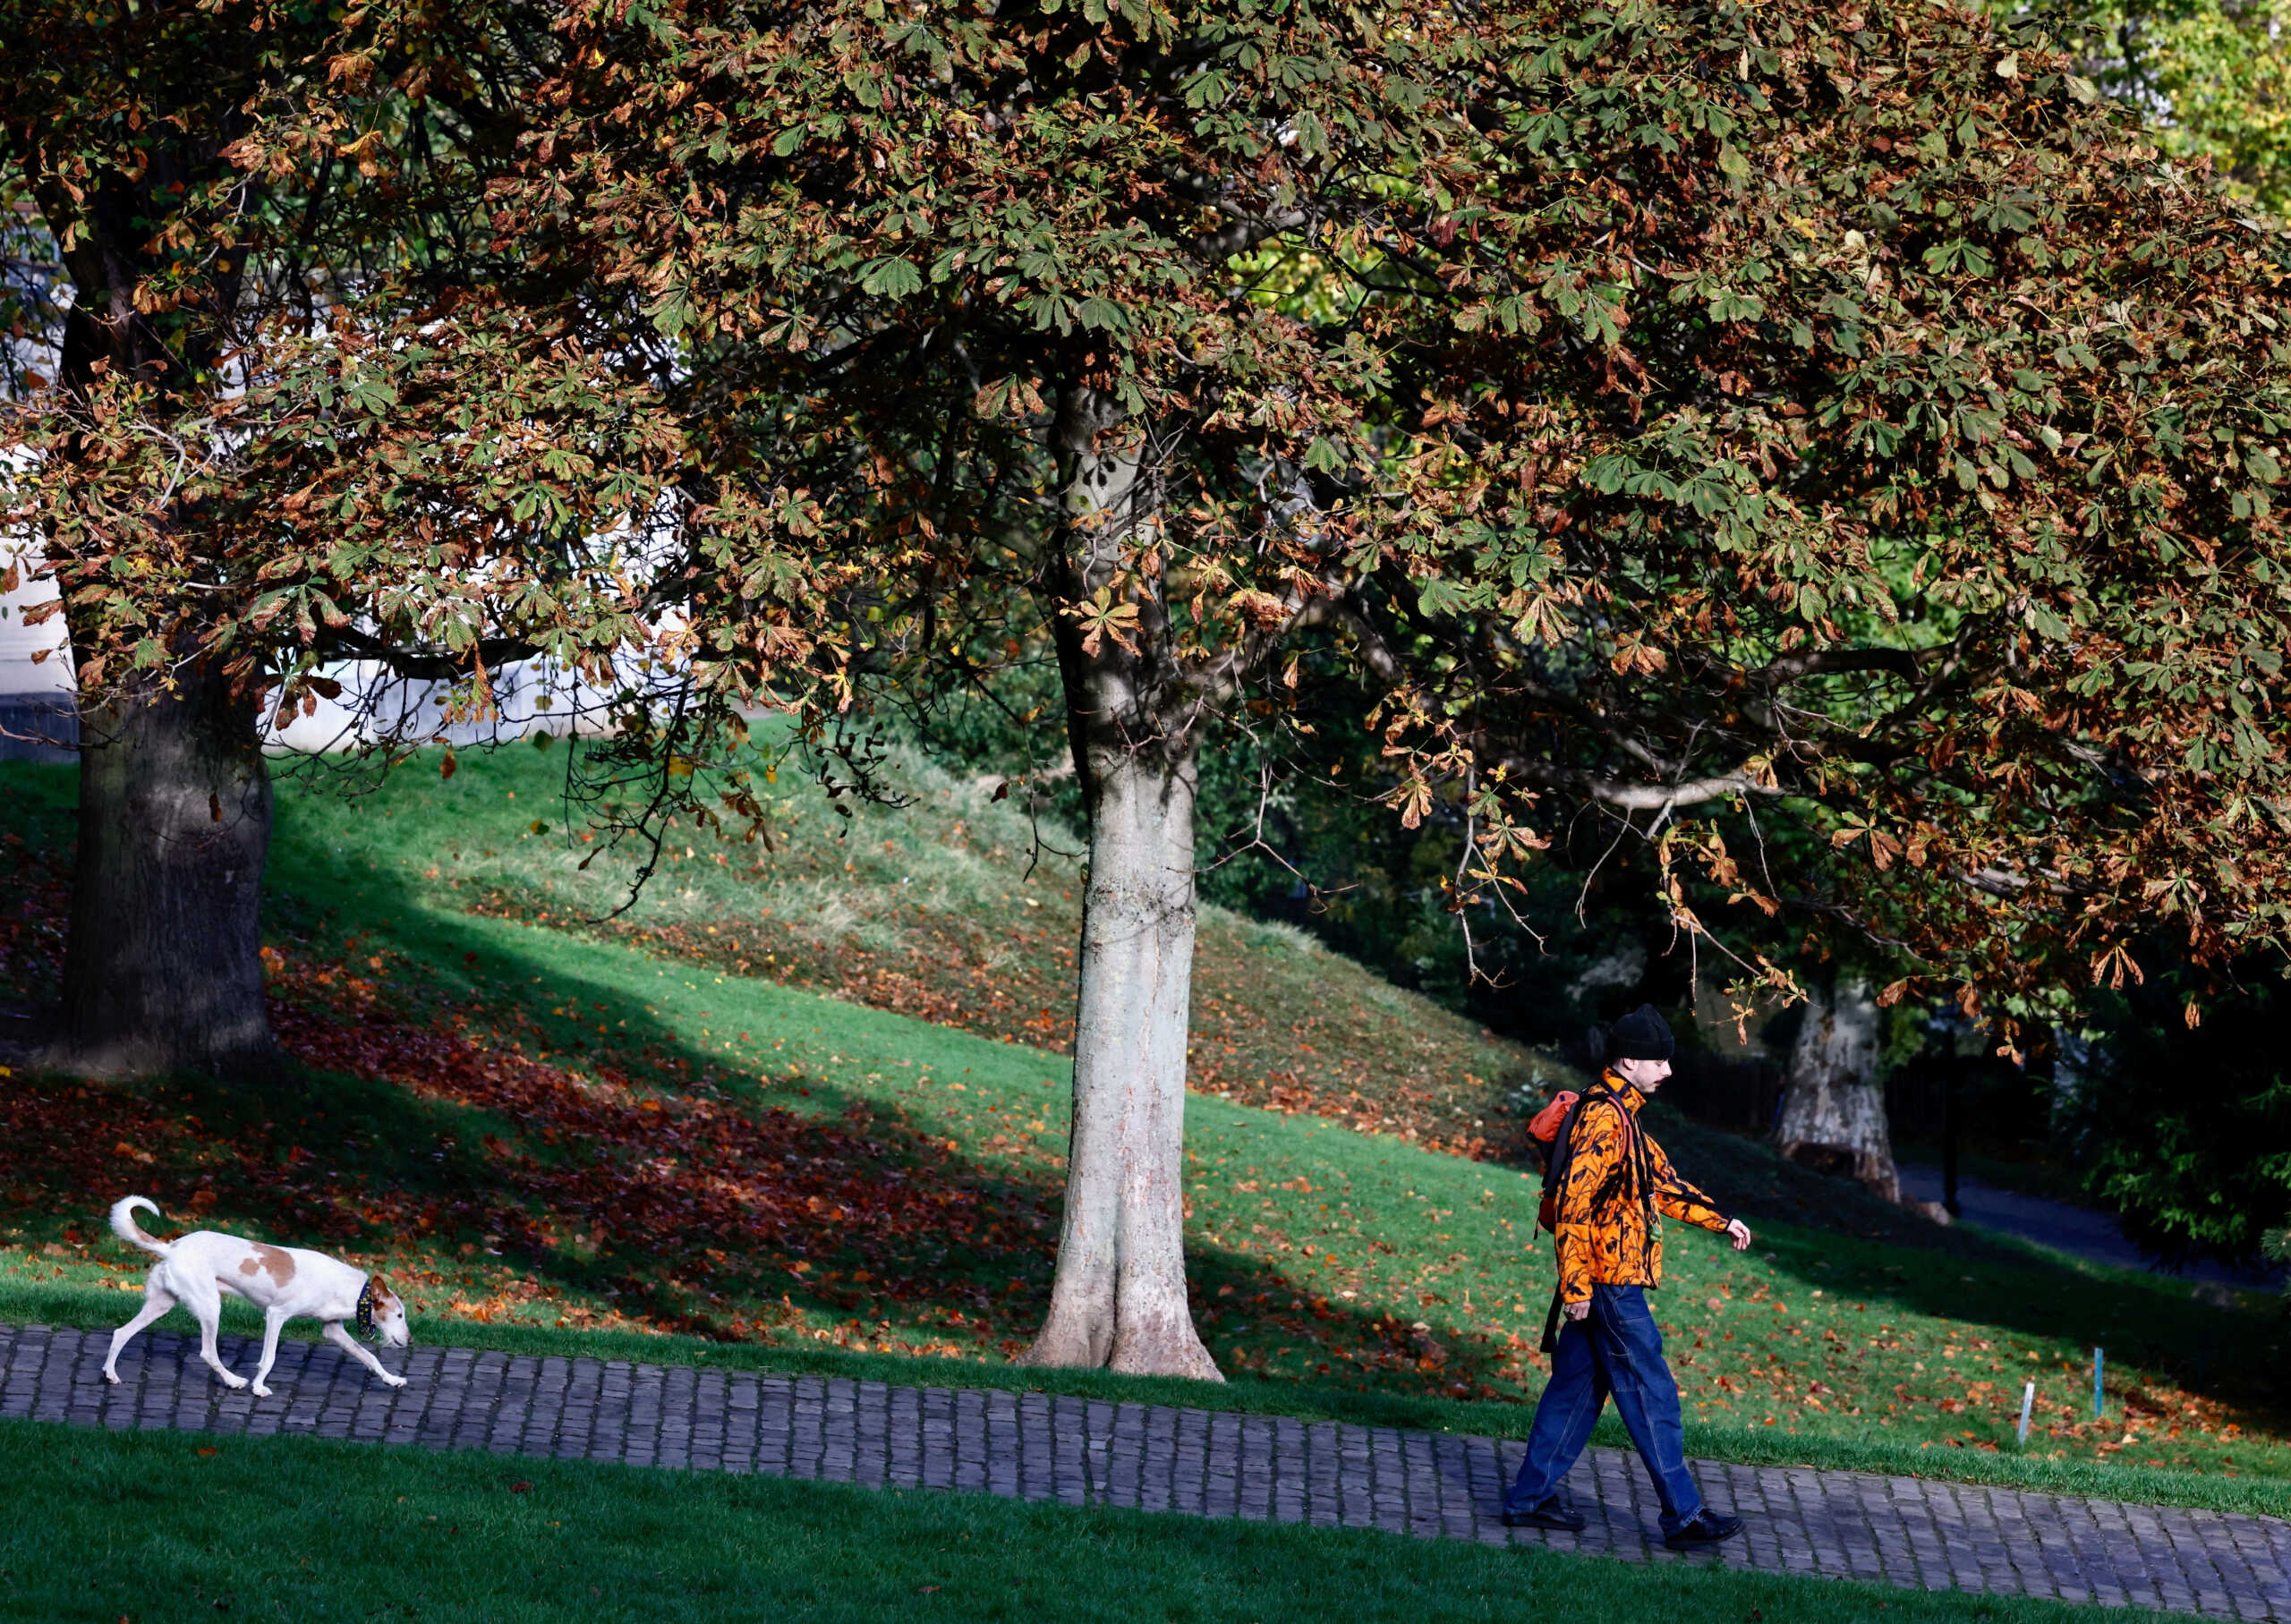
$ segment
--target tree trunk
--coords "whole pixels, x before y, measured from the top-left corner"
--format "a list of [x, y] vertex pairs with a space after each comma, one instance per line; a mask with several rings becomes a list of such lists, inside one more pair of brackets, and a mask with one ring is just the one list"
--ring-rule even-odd
[[1824, 1171], [1852, 1177], [1888, 1201], [1900, 1201], [1898, 1176], [1892, 1154], [1882, 1089], [1878, 1081], [1878, 1009], [1866, 978], [1848, 975], [1831, 985], [1810, 987], [1808, 1007], [1791, 1056], [1784, 1100], [1774, 1137], [1783, 1156]]
[[1184, 1263], [1183, 1126], [1196, 902], [1194, 835], [1198, 705], [1166, 648], [1166, 621], [1147, 591], [1133, 632], [1086, 635], [1066, 610], [1115, 579], [1127, 548], [1154, 540], [1158, 482], [1134, 455], [1099, 449], [1100, 438], [1118, 421], [1105, 398], [1077, 390], [1064, 404], [1059, 438], [1074, 460], [1069, 509], [1076, 520], [1064, 537], [1051, 606], [1089, 835], [1075, 1040], [1073, 1112], [1062, 1227], [1048, 1321], [1019, 1363], [1222, 1380], [1192, 1322]]
[[1074, 1101], [1063, 1224], [1048, 1322], [1021, 1363], [1222, 1379], [1191, 1321], [1183, 1250], [1183, 1126], [1191, 962], [1195, 935], [1194, 764], [1188, 752], [1176, 761], [1120, 752], [1095, 761], [1074, 1060]]
[[273, 1074], [277, 1062], [264, 1002], [260, 930], [261, 881], [271, 826], [272, 796], [253, 701], [232, 696], [221, 678], [189, 667], [173, 694], [146, 693], [82, 716], [77, 863], [60, 1022], [47, 1059], [67, 1069], [106, 1076], [184, 1069]]

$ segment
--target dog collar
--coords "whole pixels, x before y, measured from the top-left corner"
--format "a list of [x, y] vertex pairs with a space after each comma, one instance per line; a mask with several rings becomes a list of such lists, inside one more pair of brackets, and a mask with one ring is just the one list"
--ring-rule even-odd
[[371, 1340], [377, 1334], [374, 1320], [373, 1282], [370, 1276], [362, 1286], [356, 1303], [355, 1316], [360, 1334]]

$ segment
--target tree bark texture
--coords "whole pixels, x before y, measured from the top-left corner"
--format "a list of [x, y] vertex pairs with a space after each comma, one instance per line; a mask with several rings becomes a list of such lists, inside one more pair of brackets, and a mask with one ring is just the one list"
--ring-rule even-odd
[[[102, 1076], [193, 1069], [268, 1076], [277, 1064], [263, 997], [259, 909], [273, 809], [256, 701], [200, 663], [177, 666], [172, 690], [149, 678], [81, 697], [78, 853], [61, 1008], [44, 1058], [61, 1067]], [[75, 295], [64, 323], [59, 379], [69, 395], [84, 402], [104, 371], [145, 382], [155, 418], [200, 409], [233, 336], [245, 255], [201, 251], [196, 294], [182, 303], [153, 308], [136, 297], [146, 278], [167, 275], [179, 251], [152, 232], [181, 199], [231, 168], [222, 153], [243, 129], [244, 89], [261, 70], [259, 55], [227, 55], [212, 64], [213, 105], [171, 132], [155, 127], [135, 173], [105, 168], [89, 186], [72, 190], [52, 166], [37, 166], [32, 185], [51, 229], [58, 228]], [[199, 552], [197, 513], [185, 507], [174, 515], [187, 551]], [[101, 642], [65, 614], [81, 657]]]
[[1783, 1156], [1821, 1170], [1854, 1178], [1889, 1202], [1900, 1201], [1898, 1176], [1892, 1153], [1882, 1087], [1878, 1079], [1878, 1008], [1866, 978], [1852, 975], [1808, 989], [1808, 1006], [1790, 1058], [1785, 1093], [1774, 1138]]
[[[1063, 1220], [1048, 1321], [1021, 1363], [1222, 1380], [1192, 1322], [1184, 1262], [1183, 1128], [1195, 918], [1196, 702], [1164, 655], [1159, 617], [1148, 603], [1133, 636], [1089, 638], [1064, 614], [1055, 618], [1072, 745], [1085, 797], [1089, 838], [1075, 1044], [1073, 1110]], [[1080, 522], [1068, 537], [1054, 597], [1069, 605], [1086, 600], [1153, 521], [1153, 480], [1135, 458], [1093, 449], [1100, 428], [1085, 414], [1066, 432], [1076, 463], [1070, 504]]]
[[48, 1055], [53, 1064], [88, 1074], [115, 1076], [188, 1069], [271, 1073], [277, 1062], [263, 994], [259, 906], [274, 803], [253, 701], [231, 696], [224, 681], [189, 668], [174, 693], [146, 692], [82, 715], [77, 863], [60, 1022]]
[[1183, 1120], [1195, 914], [1192, 761], [1118, 756], [1099, 761], [1090, 836], [1074, 1062], [1074, 1099], [1064, 1215], [1049, 1319], [1024, 1363], [1216, 1379], [1219, 1373], [1191, 1322], [1183, 1249]]

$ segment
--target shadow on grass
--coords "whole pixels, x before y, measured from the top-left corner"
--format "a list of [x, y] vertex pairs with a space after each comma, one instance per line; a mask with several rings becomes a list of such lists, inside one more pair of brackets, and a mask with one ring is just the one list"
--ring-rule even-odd
[[[2008, 1237], [1931, 1223], [1908, 1216], [1848, 1180], [1828, 1178], [1784, 1161], [1762, 1144], [1712, 1129], [1691, 1129], [1695, 1157], [1678, 1156], [1682, 1168], [1731, 1210], [1777, 1218], [1792, 1228], [1760, 1229], [1759, 1246], [1784, 1271], [1810, 1287], [2068, 1344], [2086, 1357], [2098, 1346], [2118, 1368], [2171, 1377], [2193, 1390], [2261, 1407], [2281, 1420], [2283, 1355], [2291, 1335], [2283, 1313], [2230, 1309], [2196, 1297], [2193, 1280], [2083, 1263]], [[1665, 1137], [1683, 1119], [1663, 1110], [1654, 1130]], [[1822, 1207], [1815, 1221], [1804, 1214], [1812, 1203]]]

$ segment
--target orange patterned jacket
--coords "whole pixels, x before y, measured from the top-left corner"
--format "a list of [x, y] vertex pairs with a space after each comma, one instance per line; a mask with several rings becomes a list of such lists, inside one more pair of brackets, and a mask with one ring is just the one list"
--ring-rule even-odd
[[1587, 1302], [1594, 1284], [1660, 1286], [1664, 1245], [1657, 1214], [1722, 1232], [1730, 1221], [1703, 1193], [1679, 1177], [1663, 1150], [1639, 1127], [1637, 1118], [1647, 1096], [1610, 1070], [1603, 1080], [1615, 1099], [1592, 1094], [1576, 1116], [1564, 1184], [1558, 1195], [1555, 1230], [1562, 1302]]

